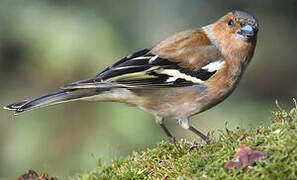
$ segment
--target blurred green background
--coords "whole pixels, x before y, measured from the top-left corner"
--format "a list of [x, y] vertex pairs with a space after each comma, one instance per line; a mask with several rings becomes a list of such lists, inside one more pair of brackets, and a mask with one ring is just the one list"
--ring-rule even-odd
[[[232, 96], [218, 106], [192, 118], [192, 124], [203, 132], [216, 129], [222, 129], [226, 120], [232, 129], [238, 126], [249, 128], [267, 120], [274, 107], [274, 100], [278, 99], [283, 106], [290, 107], [292, 100], [297, 94], [297, 55], [296, 51], [297, 29], [297, 0], [277, 1], [263, 0], [259, 1], [239, 0], [222, 1], [182, 0], [128, 0], [124, 1], [114, 0], [86, 1], [72, 0], [0, 0], [0, 77], [1, 85], [0, 92], [1, 106], [17, 101], [57, 91], [60, 86], [66, 83], [91, 77], [120, 58], [133, 52], [153, 45], [179, 31], [199, 27], [211, 23], [221, 16], [234, 9], [246, 11], [257, 17], [260, 23], [260, 28], [255, 55], [239, 86]], [[28, 169], [46, 172], [64, 178], [83, 171], [92, 170], [97, 162], [92, 155], [102, 158], [105, 163], [120, 156], [130, 155], [133, 150], [154, 147], [156, 142], [167, 139], [160, 127], [155, 123], [152, 116], [136, 108], [122, 104], [114, 103], [74, 102], [34, 111], [15, 117], [8, 111], [0, 110], [0, 179], [14, 179]], [[192, 140], [197, 137], [178, 126], [175, 121], [168, 121], [169, 128], [177, 137]]]

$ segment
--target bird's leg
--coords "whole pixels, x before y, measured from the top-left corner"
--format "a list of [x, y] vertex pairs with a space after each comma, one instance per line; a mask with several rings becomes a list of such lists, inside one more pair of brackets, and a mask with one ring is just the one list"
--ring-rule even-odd
[[169, 131], [165, 125], [163, 121], [164, 119], [163, 118], [158, 116], [157, 118], [156, 116], [156, 121], [162, 128], [166, 134], [169, 139], [169, 140], [171, 143], [175, 143], [176, 140], [175, 139]]
[[168, 137], [170, 142], [173, 143], [175, 143], [176, 140], [175, 139], [172, 135], [167, 128], [163, 122], [161, 125], [160, 123], [160, 125], [165, 132]]
[[208, 144], [210, 144], [210, 139], [205, 135], [199, 131], [189, 124], [189, 122], [188, 118], [180, 118], [178, 121], [179, 124], [185, 129], [187, 129], [191, 131], [200, 137]]
[[196, 129], [192, 126], [189, 126], [189, 130], [191, 131], [200, 137], [208, 144], [210, 144], [210, 140], [209, 137], [208, 137]]

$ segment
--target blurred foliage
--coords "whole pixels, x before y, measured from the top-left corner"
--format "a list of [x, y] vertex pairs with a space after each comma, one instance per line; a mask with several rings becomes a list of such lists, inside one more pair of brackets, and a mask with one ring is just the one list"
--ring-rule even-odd
[[[261, 26], [255, 56], [241, 82], [239, 86], [232, 96], [219, 106], [192, 118], [193, 125], [204, 132], [218, 128], [224, 128], [224, 122], [228, 121], [231, 127], [253, 127], [265, 120], [270, 111], [272, 102], [276, 99], [286, 103], [292, 97], [296, 97], [297, 87], [296, 80], [297, 56], [296, 52], [297, 22], [297, 1], [292, 0], [284, 1], [270, 1], [266, 0], [253, 2], [247, 0], [215, 1], [190, 0], [186, 1], [176, 0], [151, 1], [139, 0], [120, 1], [116, 0], [87, 1], [69, 0], [0, 0], [0, 80], [2, 85], [0, 91], [1, 105], [37, 96], [56, 91], [62, 85], [69, 82], [88, 78], [95, 75], [106, 67], [122, 57], [132, 52], [146, 47], [150, 47], [165, 38], [179, 31], [203, 26], [212, 22], [229, 11], [237, 9], [249, 12], [258, 18]], [[113, 103], [75, 102], [67, 104], [30, 112], [21, 116], [13, 117], [8, 111], [0, 110], [0, 179], [11, 179], [31, 168], [64, 177], [80, 171], [93, 167], [94, 160], [90, 154], [94, 154], [101, 157], [103, 161], [109, 161], [119, 156], [130, 154], [132, 150], [153, 147], [156, 142], [166, 138], [160, 127], [155, 124], [151, 115], [126, 105]], [[168, 121], [169, 127], [178, 138], [195, 139], [194, 135], [177, 126], [174, 121]]]

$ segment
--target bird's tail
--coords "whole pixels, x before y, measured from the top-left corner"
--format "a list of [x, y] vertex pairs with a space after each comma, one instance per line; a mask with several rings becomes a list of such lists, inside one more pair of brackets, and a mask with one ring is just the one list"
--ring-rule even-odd
[[63, 91], [43, 96], [35, 99], [22, 101], [5, 106], [4, 109], [15, 111], [14, 115], [17, 115], [26, 111], [32, 110], [37, 108], [44, 107], [52, 105], [66, 102], [73, 101], [92, 96], [93, 96], [99, 93], [94, 90], [90, 90], [84, 89], [85, 90], [81, 90]]

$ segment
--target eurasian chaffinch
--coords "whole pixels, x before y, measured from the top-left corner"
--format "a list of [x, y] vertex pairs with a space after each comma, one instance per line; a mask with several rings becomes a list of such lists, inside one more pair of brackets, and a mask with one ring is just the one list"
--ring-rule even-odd
[[197, 130], [189, 124], [189, 117], [206, 110], [214, 106], [222, 101], [231, 94], [237, 85], [245, 69], [249, 63], [253, 55], [256, 44], [258, 27], [258, 22], [254, 17], [247, 13], [239, 11], [232, 11], [221, 18], [212, 24], [198, 29], [181, 32], [170, 37], [149, 49], [144, 49], [125, 57], [101, 72], [94, 78], [71, 83], [61, 87], [62, 91], [57, 93], [47, 95], [34, 99], [11, 104], [4, 107], [5, 109], [12, 110], [17, 114], [30, 110], [55, 104], [78, 100], [103, 101], [111, 101], [122, 102], [134, 105], [154, 115], [156, 121], [163, 129], [172, 143], [175, 139], [164, 125], [164, 118], [167, 117], [177, 120], [184, 129], [188, 129], [202, 138], [206, 143], [210, 142], [209, 138]]

